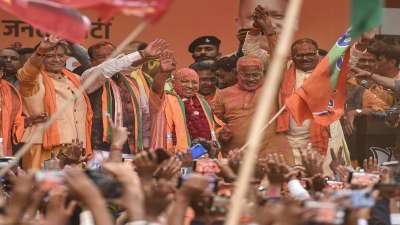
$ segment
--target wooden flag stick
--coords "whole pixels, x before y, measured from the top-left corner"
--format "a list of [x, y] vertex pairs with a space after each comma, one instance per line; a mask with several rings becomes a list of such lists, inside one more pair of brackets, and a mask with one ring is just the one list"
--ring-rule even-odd
[[[150, 22], [146, 19], [140, 23], [119, 45], [113, 52], [109, 58], [112, 58], [120, 54], [127, 45], [138, 37], [145, 29]], [[20, 159], [29, 151], [33, 144], [32, 141], [36, 138], [31, 138], [30, 141], [26, 142], [21, 148], [14, 156], [14, 160], [10, 161], [8, 165], [0, 169], [0, 176], [4, 176], [7, 172], [10, 169], [17, 164]], [[54, 123], [72, 104], [76, 99], [75, 95], [67, 100], [49, 119], [44, 125], [41, 130], [33, 135], [38, 135], [38, 133], [42, 133]], [[98, 77], [102, 75], [101, 73], [97, 73], [88, 77], [88, 78], [85, 82], [81, 84], [78, 91], [82, 94], [86, 92], [84, 91], [96, 81]]]
[[245, 151], [243, 163], [240, 168], [239, 175], [231, 202], [231, 206], [227, 216], [226, 225], [238, 225], [249, 184], [250, 179], [253, 177], [255, 161], [256, 161], [259, 149], [259, 143], [262, 137], [260, 130], [261, 130], [272, 110], [274, 101], [272, 100], [276, 98], [280, 81], [280, 77], [284, 67], [291, 42], [294, 35], [296, 25], [302, 2], [302, 0], [291, 0], [289, 3], [284, 21], [282, 33], [280, 34], [277, 46], [264, 84], [261, 91], [261, 96], [259, 96], [259, 101], [270, 100], [258, 104], [257, 108], [248, 137], [248, 149]]
[[[284, 105], [270, 120], [271, 121], [267, 121], [269, 122], [263, 126], [259, 132], [261, 134], [273, 123], [286, 108], [286, 105]], [[249, 144], [249, 142], [246, 142], [246, 144], [242, 146], [239, 150], [239, 152], [240, 152], [247, 148]]]

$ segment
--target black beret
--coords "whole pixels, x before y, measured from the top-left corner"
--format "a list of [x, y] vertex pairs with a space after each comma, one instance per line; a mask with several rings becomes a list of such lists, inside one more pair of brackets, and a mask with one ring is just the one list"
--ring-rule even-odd
[[218, 48], [220, 44], [221, 41], [216, 37], [214, 36], [203, 36], [194, 40], [189, 46], [188, 51], [192, 53], [194, 52], [196, 46], [200, 45], [209, 44], [216, 46]]

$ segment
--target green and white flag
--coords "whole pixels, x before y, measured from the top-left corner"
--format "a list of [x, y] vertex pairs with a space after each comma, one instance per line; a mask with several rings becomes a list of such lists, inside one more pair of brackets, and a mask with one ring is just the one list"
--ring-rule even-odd
[[352, 38], [361, 36], [364, 33], [370, 31], [374, 28], [382, 24], [383, 18], [383, 8], [384, 4], [383, 0], [352, 0], [351, 5], [351, 34]]

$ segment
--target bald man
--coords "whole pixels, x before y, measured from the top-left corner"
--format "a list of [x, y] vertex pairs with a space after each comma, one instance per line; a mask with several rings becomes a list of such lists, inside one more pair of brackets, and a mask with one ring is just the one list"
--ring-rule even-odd
[[[201, 138], [211, 142], [217, 146], [219, 145], [217, 139], [215, 130], [217, 126], [216, 119], [210, 107], [205, 99], [198, 93], [199, 89], [199, 76], [193, 69], [187, 68], [181, 68], [174, 73], [173, 86], [174, 92], [166, 91], [158, 92], [163, 100], [160, 109], [156, 114], [154, 124], [152, 136], [152, 148], [164, 148], [172, 153], [181, 152], [185, 152], [191, 147], [193, 139]], [[153, 85], [153, 91], [157, 85], [159, 91], [163, 88], [165, 83]], [[161, 65], [163, 66], [164, 57], [162, 57]]]

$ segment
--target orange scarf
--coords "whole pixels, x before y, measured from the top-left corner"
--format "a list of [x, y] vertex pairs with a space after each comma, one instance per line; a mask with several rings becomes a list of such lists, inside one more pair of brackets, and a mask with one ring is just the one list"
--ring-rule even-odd
[[[22, 137], [24, 129], [24, 120], [22, 116], [22, 104], [21, 97], [11, 84], [4, 80], [0, 80], [0, 92], [3, 100], [2, 103], [3, 103], [1, 115], [2, 123], [3, 147], [5, 156], [13, 156], [12, 149], [12, 142], [17, 143]], [[18, 98], [18, 102], [14, 102], [13, 94]], [[16, 109], [15, 105], [18, 105], [18, 108]], [[16, 137], [14, 141], [12, 137]]]
[[[151, 146], [153, 149], [164, 148], [173, 153], [178, 152], [186, 152], [191, 146], [192, 142], [188, 128], [185, 114], [186, 112], [185, 107], [181, 99], [174, 93], [171, 93], [163, 95], [163, 105], [161, 110], [153, 117], [152, 126]], [[208, 104], [200, 95], [196, 94], [196, 96], [199, 100], [208, 122], [211, 135], [211, 140], [216, 142], [219, 146], [215, 131], [216, 124], [221, 127], [224, 125], [221, 120], [216, 121], [214, 116]], [[175, 132], [176, 138], [176, 143], [174, 146], [172, 136], [173, 132]]]
[[[44, 102], [45, 111], [50, 117], [57, 111], [56, 98], [56, 94], [55, 89], [50, 77], [48, 75], [43, 69], [41, 73], [42, 74], [45, 91]], [[86, 104], [87, 108], [86, 119], [86, 150], [85, 154], [90, 158], [92, 155], [91, 137], [92, 119], [93, 114], [89, 98], [85, 93], [82, 93], [84, 97]], [[54, 122], [45, 132], [43, 138], [43, 148], [50, 148], [55, 146], [60, 145], [60, 137], [59, 130], [57, 122]], [[76, 88], [80, 88], [80, 80], [71, 72], [63, 68], [63, 73], [65, 77], [71, 81]]]
[[[311, 120], [310, 131], [310, 141], [315, 149], [317, 149], [321, 154], [325, 155], [327, 151], [328, 145], [329, 135], [328, 128], [320, 125], [312, 121]], [[281, 85], [280, 96], [281, 102], [285, 102], [287, 98], [291, 96], [294, 92], [295, 88], [296, 76], [296, 69], [294, 64], [292, 64], [286, 74]], [[285, 132], [289, 130], [290, 113], [286, 108], [283, 113], [278, 117], [277, 121], [277, 125], [276, 132]]]

